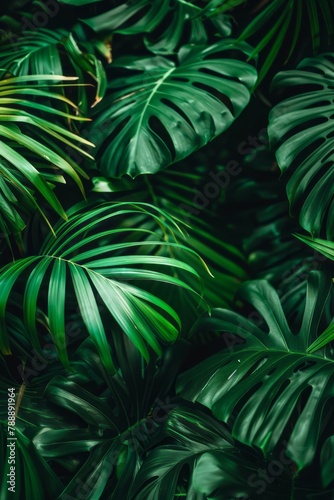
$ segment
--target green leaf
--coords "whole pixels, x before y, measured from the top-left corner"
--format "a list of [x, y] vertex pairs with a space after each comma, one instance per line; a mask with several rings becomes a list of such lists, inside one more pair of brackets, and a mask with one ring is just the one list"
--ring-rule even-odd
[[290, 202], [291, 210], [298, 210], [300, 225], [314, 236], [319, 237], [325, 232], [329, 240], [333, 238], [334, 214], [333, 193], [331, 187], [333, 179], [333, 142], [332, 135], [334, 131], [332, 113], [334, 67], [331, 54], [324, 54], [312, 59], [306, 59], [299, 64], [297, 69], [278, 73], [273, 81], [273, 90], [277, 93], [288, 90], [291, 97], [284, 99], [274, 107], [270, 114], [269, 134], [271, 145], [275, 148], [277, 161], [280, 168], [289, 178], [287, 185], [287, 194]]
[[323, 239], [315, 238], [310, 237], [298, 234], [295, 234], [294, 236], [312, 248], [326, 256], [329, 259], [334, 260], [334, 243]]
[[[226, 208], [219, 204], [223, 190], [220, 177], [224, 170], [217, 172], [216, 177], [210, 177], [210, 186], [215, 179], [217, 194], [216, 199], [206, 201], [211, 201], [213, 205], [206, 208], [196, 204], [197, 194], [196, 188], [205, 189], [205, 184], [199, 166], [182, 164], [182, 168], [178, 165], [151, 176], [140, 176], [134, 180], [129, 179], [113, 181], [103, 178], [93, 178], [97, 191], [111, 191], [115, 200], [129, 201], [152, 202], [173, 217], [182, 226], [183, 230], [178, 237], [178, 242], [197, 252], [182, 255], [175, 246], [167, 246], [160, 250], [164, 256], [173, 256], [181, 259], [199, 272], [203, 264], [198, 259], [197, 253], [203, 258], [210, 272], [203, 275], [203, 297], [209, 307], [228, 306], [232, 305], [233, 298], [240, 283], [248, 278], [246, 261], [236, 242], [228, 230], [227, 223], [223, 224], [220, 216], [214, 215], [214, 209], [222, 210]], [[195, 304], [191, 303], [181, 288], [165, 290], [165, 297], [169, 303], [179, 307], [184, 331], [188, 332], [193, 323], [193, 318], [198, 316], [198, 311]], [[137, 220], [132, 220], [133, 225], [145, 224], [150, 228], [149, 215], [145, 218], [138, 216]], [[173, 244], [173, 235], [162, 232], [161, 237]], [[175, 268], [178, 278], [182, 279], [182, 270]], [[155, 286], [158, 291], [161, 284], [157, 281]], [[147, 232], [147, 238], [152, 237]]]
[[210, 318], [206, 317], [198, 322], [196, 329], [200, 331], [216, 331], [228, 333], [231, 341], [228, 348], [207, 359], [194, 368], [179, 377], [177, 392], [187, 400], [196, 401], [208, 407], [218, 419], [232, 424], [232, 435], [243, 443], [260, 448], [266, 457], [275, 449], [284, 436], [288, 442], [287, 453], [300, 470], [310, 465], [314, 459], [324, 419], [324, 409], [329, 399], [333, 397], [333, 358], [324, 350], [316, 355], [308, 353], [308, 349], [316, 339], [320, 322], [323, 318], [325, 305], [329, 297], [331, 283], [323, 274], [313, 271], [310, 275], [302, 325], [299, 332], [290, 332], [277, 295], [270, 285], [263, 281], [249, 282], [242, 287], [242, 297], [254, 305], [259, 314], [258, 323], [266, 328], [267, 332], [257, 327], [250, 320], [228, 310], [215, 310]]
[[[54, 75], [27, 76], [10, 78], [0, 81], [0, 135], [2, 139], [0, 149], [0, 172], [1, 180], [0, 189], [4, 196], [0, 208], [6, 221], [4, 228], [6, 234], [10, 230], [16, 233], [22, 230], [24, 226], [23, 219], [19, 217], [21, 205], [24, 213], [39, 210], [50, 226], [50, 224], [40, 204], [33, 194], [36, 190], [60, 216], [66, 219], [66, 214], [49, 181], [48, 168], [52, 171], [59, 170], [70, 176], [78, 186], [82, 193], [84, 192], [81, 176], [87, 177], [83, 170], [68, 157], [67, 150], [70, 154], [72, 148], [81, 151], [77, 143], [91, 145], [88, 141], [69, 131], [66, 127], [55, 124], [55, 117], [70, 120], [86, 120], [79, 116], [75, 116], [52, 107], [52, 103], [65, 102], [67, 106], [76, 107], [70, 100], [58, 93], [44, 90], [43, 86], [54, 82], [73, 80], [73, 78]], [[64, 84], [57, 84], [57, 91], [61, 91]], [[51, 119], [40, 118], [39, 113], [46, 115]], [[40, 169], [38, 162], [42, 162], [45, 169]], [[61, 150], [60, 143], [65, 147], [65, 151]], [[39, 101], [50, 102], [48, 106]], [[29, 108], [34, 108], [30, 113]], [[58, 178], [53, 176], [53, 181]], [[65, 180], [60, 176], [60, 181]]]
[[324, 443], [321, 450], [320, 461], [321, 459], [321, 473], [323, 486], [326, 488], [333, 482], [334, 478], [333, 469], [334, 471], [334, 436], [330, 436]]
[[334, 326], [332, 323], [323, 333], [308, 347], [307, 352], [307, 353], [312, 354], [325, 346], [334, 340]]
[[[319, 2], [312, 0], [272, 0], [258, 3], [254, 8], [255, 14], [245, 26], [238, 39], [247, 40], [251, 43], [257, 42], [253, 55], [263, 53], [263, 63], [261, 63], [257, 85], [262, 81], [280, 54], [284, 55], [283, 64], [289, 61], [291, 57], [306, 39], [310, 39], [314, 53], [320, 48], [320, 24], [323, 28], [323, 31], [328, 34], [327, 45], [329, 45], [334, 17], [331, 0], [323, 0]], [[246, 3], [246, 0], [226, 0], [218, 11], [223, 12], [242, 3]], [[301, 33], [300, 29], [301, 25], [309, 27]]]
[[117, 178], [127, 174], [133, 177], [146, 173], [155, 173], [171, 164], [184, 158], [194, 151], [201, 147], [228, 128], [245, 107], [250, 99], [250, 91], [256, 80], [256, 70], [250, 65], [235, 58], [228, 57], [231, 50], [236, 54], [249, 54], [250, 48], [247, 44], [236, 44], [229, 39], [207, 47], [184, 46], [179, 53], [179, 66], [162, 57], [148, 58], [142, 59], [127, 57], [114, 62], [113, 66], [133, 71], [136, 75], [112, 80], [110, 85], [113, 93], [96, 108], [98, 115], [93, 124], [92, 132], [104, 129], [97, 142], [97, 153], [103, 175]]
[[[29, 31], [19, 38], [13, 43], [6, 45], [2, 45], [0, 57], [0, 66], [15, 76], [21, 76], [38, 74], [47, 76], [52, 75], [61, 75], [69, 72], [78, 77], [80, 82], [84, 82], [85, 75], [93, 78], [97, 84], [96, 96], [95, 97], [96, 103], [103, 97], [106, 86], [106, 76], [103, 68], [101, 64], [93, 54], [88, 54], [81, 50], [76, 41], [71, 33], [63, 29], [51, 30], [45, 28], [41, 28], [37, 31]], [[87, 86], [77, 86], [78, 97], [77, 102], [82, 110], [86, 111], [89, 107], [88, 103]], [[59, 48], [65, 49], [67, 57], [67, 65]]]
[[214, 30], [224, 37], [230, 35], [232, 30], [229, 17], [220, 14], [207, 18], [207, 6], [200, 7], [194, 3], [183, 0], [161, 0], [158, 4], [149, 0], [126, 0], [112, 9], [89, 18], [82, 18], [82, 22], [98, 33], [106, 34], [113, 33], [120, 33], [126, 35], [131, 35], [141, 33], [149, 33], [144, 39], [145, 47], [157, 54], [173, 54], [179, 49], [181, 44], [204, 44], [208, 42], [210, 31]]
[[[22, 395], [16, 422], [17, 429], [30, 439], [26, 459], [32, 464], [31, 475], [20, 467], [15, 470], [21, 474], [21, 481], [16, 484], [21, 493], [35, 481], [35, 492], [42, 486], [43, 498], [64, 498], [68, 495], [74, 497], [90, 493], [91, 498], [127, 498], [131, 483], [141, 460], [139, 455], [158, 439], [169, 412], [174, 406], [167, 395], [186, 353], [184, 342], [167, 347], [160, 359], [153, 355], [148, 365], [144, 365], [140, 354], [120, 329], [115, 338], [115, 356], [117, 360], [118, 372], [114, 375], [104, 368], [90, 338], [86, 339], [73, 356], [73, 372], [69, 373], [56, 361], [50, 363], [45, 371], [38, 374], [22, 392], [17, 384], [9, 375], [4, 359], [0, 356], [1, 377], [0, 388], [2, 398], [7, 397], [8, 387], [14, 387], [17, 395]], [[63, 471], [55, 491], [52, 478], [59, 474], [59, 467]], [[3, 473], [7, 464], [0, 459], [1, 477], [6, 477]], [[1, 407], [1, 418], [7, 418], [7, 407]], [[35, 467], [42, 472], [41, 476], [36, 475]], [[42, 467], [48, 463], [46, 470]]]
[[[48, 296], [47, 309], [50, 333], [61, 361], [69, 368], [65, 330], [65, 303], [73, 301], [77, 303], [86, 329], [93, 340], [105, 367], [113, 373], [115, 369], [108, 335], [113, 336], [114, 325], [107, 333], [105, 319], [109, 315], [120, 326], [145, 359], [149, 361], [149, 345], [156, 353], [161, 354], [159, 340], [168, 343], [176, 341], [180, 324], [178, 316], [170, 305], [156, 295], [131, 283], [134, 279], [143, 282], [156, 282], [183, 288], [186, 293], [197, 293], [194, 287], [187, 284], [187, 277], [195, 278], [199, 285], [199, 274], [190, 266], [180, 260], [155, 254], [145, 256], [145, 248], [175, 247], [184, 252], [196, 253], [182, 245], [162, 240], [156, 235], [150, 240], [141, 242], [141, 236], [146, 236], [147, 229], [129, 225], [125, 228], [117, 227], [125, 218], [144, 214], [163, 227], [166, 232], [179, 230], [172, 218], [162, 211], [144, 203], [107, 203], [79, 212], [72, 213], [67, 223], [61, 222], [55, 227], [57, 238], [51, 236], [46, 239], [38, 256], [24, 258], [8, 265], [0, 273], [1, 292], [0, 317], [2, 324], [0, 339], [2, 352], [9, 352], [6, 319], [7, 303], [16, 282], [20, 280], [24, 290], [23, 317], [33, 345], [38, 348], [39, 341], [36, 329], [36, 305], [41, 296]], [[177, 279], [167, 273], [179, 268], [183, 273], [183, 279]], [[71, 277], [71, 287], [66, 279], [67, 272]], [[102, 229], [106, 223], [115, 229]], [[51, 268], [51, 275], [45, 272]]]
[[[192, 498], [228, 499], [233, 498], [248, 498], [255, 493], [254, 488], [259, 467], [254, 454], [243, 455], [231, 438], [227, 429], [214, 419], [198, 409], [177, 407], [170, 412], [164, 430], [164, 437], [173, 438], [172, 443], [154, 448], [146, 457], [136, 477], [130, 492], [129, 499], [141, 499], [158, 500], [162, 498], [170, 500], [181, 497]], [[269, 486], [265, 493], [272, 498], [282, 498], [284, 494], [289, 492], [289, 482], [281, 479], [280, 485]], [[261, 465], [266, 465], [264, 460]]]

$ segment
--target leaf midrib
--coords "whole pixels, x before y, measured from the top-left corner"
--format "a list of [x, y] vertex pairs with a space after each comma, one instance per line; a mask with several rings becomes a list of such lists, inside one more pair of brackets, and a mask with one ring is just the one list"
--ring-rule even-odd
[[155, 95], [159, 88], [164, 82], [169, 75], [177, 68], [174, 67], [170, 69], [169, 69], [162, 78], [160, 78], [154, 87], [149, 98], [148, 98], [146, 103], [140, 116], [140, 118], [137, 127], [136, 134], [134, 140], [134, 150], [137, 151], [138, 140], [139, 138], [139, 133], [141, 129], [142, 125], [147, 109], [149, 106], [151, 101]]

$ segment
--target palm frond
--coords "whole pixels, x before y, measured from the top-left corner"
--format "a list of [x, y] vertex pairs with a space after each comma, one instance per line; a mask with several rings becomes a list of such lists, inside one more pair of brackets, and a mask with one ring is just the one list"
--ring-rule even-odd
[[[7, 300], [19, 278], [24, 288], [22, 312], [32, 346], [40, 351], [40, 343], [36, 326], [36, 312], [38, 301], [47, 296], [45, 307], [51, 335], [61, 361], [69, 368], [65, 329], [65, 312], [69, 293], [73, 294], [88, 333], [92, 337], [104, 364], [109, 370], [115, 370], [103, 316], [111, 317], [125, 332], [148, 362], [149, 357], [148, 344], [156, 353], [161, 353], [161, 348], [157, 339], [165, 343], [175, 342], [181, 325], [178, 315], [168, 303], [132, 282], [157, 282], [180, 287], [189, 293], [196, 291], [184, 281], [168, 273], [178, 268], [188, 276], [200, 279], [198, 273], [189, 265], [177, 259], [149, 253], [157, 247], [177, 248], [189, 253], [196, 253], [183, 245], [154, 237], [154, 229], [147, 229], [130, 225], [119, 227], [122, 217], [144, 214], [164, 227], [165, 232], [179, 232], [178, 227], [170, 216], [164, 212], [147, 204], [107, 203], [82, 213], [72, 212], [67, 223], [62, 222], [55, 226], [56, 238], [51, 235], [47, 238], [38, 255], [21, 259], [4, 267], [0, 274], [1, 291], [0, 314], [2, 324], [1, 333], [1, 350], [5, 353], [10, 352], [10, 341], [7, 334], [6, 318]], [[152, 240], [141, 241], [148, 233], [153, 235]]]

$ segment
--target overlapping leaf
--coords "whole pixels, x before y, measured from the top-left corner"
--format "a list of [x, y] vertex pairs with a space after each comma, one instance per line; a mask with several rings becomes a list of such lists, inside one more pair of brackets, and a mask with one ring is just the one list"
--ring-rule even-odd
[[217, 14], [208, 20], [206, 16], [206, 8], [204, 2], [201, 6], [194, 3], [181, 0], [162, 0], [158, 3], [151, 0], [126, 0], [113, 8], [96, 16], [82, 19], [83, 23], [98, 33], [118, 33], [129, 35], [144, 33], [148, 33], [144, 41], [149, 50], [158, 54], [172, 54], [180, 47], [181, 43], [205, 44], [209, 40], [208, 32], [216, 31], [223, 36], [231, 35], [231, 23], [228, 16]]
[[[146, 212], [168, 231], [178, 231], [178, 227], [167, 214], [146, 204], [131, 205], [124, 203], [102, 204], [83, 213], [72, 213], [68, 223], [59, 223], [56, 227], [57, 238], [47, 237], [39, 255], [23, 258], [4, 267], [0, 274], [1, 352], [10, 352], [10, 342], [7, 335], [6, 322], [7, 301], [17, 280], [23, 280], [23, 317], [29, 331], [31, 343], [36, 350], [40, 350], [36, 322], [36, 312], [38, 301], [45, 297], [51, 335], [61, 361], [69, 367], [66, 345], [65, 324], [65, 314], [67, 299], [70, 292], [74, 292], [74, 296], [87, 331], [93, 339], [105, 366], [113, 371], [114, 367], [102, 315], [110, 317], [123, 329], [145, 358], [149, 359], [148, 345], [158, 353], [162, 352], [157, 338], [168, 344], [176, 339], [180, 328], [180, 320], [175, 311], [163, 300], [142, 288], [133, 284], [133, 279], [145, 282], [155, 281], [184, 288], [186, 293], [194, 291], [187, 283], [167, 273], [179, 268], [197, 279], [199, 274], [190, 266], [179, 260], [149, 253], [157, 246], [182, 247], [177, 243], [167, 242], [162, 239], [142, 240], [151, 231], [129, 225], [122, 228], [117, 227], [121, 218], [135, 214]], [[185, 252], [195, 252], [182, 246]], [[108, 223], [107, 228], [102, 226]]]
[[[5, 71], [15, 76], [36, 75], [54, 75], [73, 74], [78, 78], [80, 83], [87, 82], [86, 75], [89, 75], [96, 83], [96, 87], [95, 104], [103, 98], [106, 87], [106, 76], [101, 61], [92, 54], [82, 52], [72, 34], [64, 29], [52, 30], [42, 28], [37, 31], [29, 31], [13, 42], [1, 46], [0, 59], [0, 67], [5, 69]], [[79, 86], [75, 89], [78, 93], [77, 102], [82, 111], [86, 112], [89, 106], [89, 99], [87, 95], [87, 87], [83, 86]]]
[[[54, 413], [54, 422], [49, 421], [37, 412], [33, 419], [39, 424], [32, 433], [34, 445], [38, 454], [53, 467], [57, 464], [67, 470], [72, 475], [70, 481], [63, 485], [62, 497], [77, 496], [82, 493], [88, 498], [127, 498], [128, 492], [140, 460], [140, 454], [159, 438], [160, 430], [174, 406], [166, 395], [174, 381], [185, 352], [184, 345], [180, 342], [166, 349], [161, 357], [158, 367], [156, 357], [152, 356], [148, 365], [143, 366], [143, 360], [139, 353], [124, 334], [120, 330], [115, 340], [115, 350], [118, 368], [118, 373], [113, 375], [101, 365], [99, 356], [95, 353], [90, 339], [84, 341], [72, 359], [75, 372], [71, 374], [61, 373], [51, 379], [45, 389], [43, 399], [39, 390], [39, 401], [48, 414], [49, 407]], [[20, 411], [20, 418], [25, 420], [31, 399], [32, 391], [27, 390]], [[38, 378], [34, 387], [36, 392]]]
[[256, 69], [242, 59], [249, 53], [250, 47], [246, 44], [235, 45], [231, 40], [224, 40], [208, 47], [202, 46], [184, 46], [179, 52], [177, 65], [168, 59], [158, 56], [150, 58], [126, 57], [114, 62], [113, 67], [125, 69], [135, 74], [113, 79], [110, 84], [111, 93], [96, 109], [98, 115], [94, 122], [92, 132], [99, 131], [97, 138], [98, 157], [103, 174], [112, 177], [120, 177], [125, 174], [135, 177], [140, 174], [155, 173], [171, 164], [184, 158], [214, 138], [230, 126], [247, 104], [250, 98], [250, 90], [256, 80]]
[[[231, 311], [217, 309], [212, 316], [199, 321], [198, 329], [225, 332], [231, 336], [229, 348], [206, 360], [179, 378], [178, 391], [182, 397], [192, 401], [197, 401], [210, 408], [215, 416], [225, 422], [232, 422], [232, 432], [234, 437], [246, 444], [258, 447], [266, 456], [273, 451], [283, 436], [287, 438], [287, 453], [300, 470], [311, 464], [316, 452], [320, 433], [325, 421], [328, 401], [333, 397], [333, 360], [330, 350], [323, 349], [312, 354], [308, 353], [318, 334], [322, 323], [324, 307], [330, 292], [331, 281], [323, 274], [313, 271], [310, 276], [302, 325], [298, 334], [291, 332], [276, 292], [264, 281], [249, 282], [243, 286], [243, 298], [253, 304], [259, 313], [255, 323]], [[261, 329], [262, 325], [268, 329], [268, 333]]]
[[328, 53], [312, 59], [304, 59], [298, 66], [296, 70], [281, 72], [274, 78], [273, 85], [274, 92], [281, 94], [288, 91], [290, 97], [284, 99], [274, 107], [270, 115], [269, 135], [272, 145], [275, 149], [277, 161], [281, 171], [286, 173], [289, 178], [287, 186], [287, 192], [291, 207], [294, 212], [298, 211], [301, 226], [314, 236], [321, 237], [324, 233], [330, 241], [334, 235], [334, 214], [333, 191], [332, 186], [334, 177], [333, 158], [333, 140], [334, 126], [332, 108], [334, 93], [333, 87], [334, 79], [334, 71], [333, 54]]
[[[254, 454], [241, 453], [228, 432], [219, 422], [198, 410], [179, 407], [171, 411], [165, 426], [164, 436], [175, 439], [172, 444], [157, 447], [148, 454], [135, 480], [128, 498], [140, 500], [158, 500], [162, 498], [169, 500], [180, 497], [195, 498], [211, 498], [217, 500], [228, 500], [232, 498], [248, 498], [257, 492], [254, 488], [260, 484], [256, 481], [259, 465], [257, 458]], [[272, 498], [280, 498], [289, 491], [289, 474], [285, 473], [278, 486], [268, 488], [266, 494]], [[260, 464], [265, 465], [264, 461]]]
[[[140, 176], [133, 181], [114, 181], [99, 177], [93, 178], [94, 190], [98, 192], [111, 192], [115, 200], [128, 201], [152, 202], [177, 220], [184, 229], [184, 235], [179, 237], [179, 241], [200, 254], [209, 268], [211, 274], [207, 273], [203, 276], [204, 298], [210, 307], [227, 307], [231, 305], [235, 294], [240, 283], [248, 278], [246, 261], [244, 255], [230, 233], [227, 228], [228, 222], [222, 224], [221, 217], [214, 216], [215, 210], [224, 211], [226, 207], [220, 202], [224, 191], [220, 184], [214, 183], [212, 177], [208, 176], [203, 179], [203, 168], [194, 164], [190, 166], [184, 165], [170, 168], [153, 176]], [[165, 291], [169, 303], [182, 304], [181, 311], [182, 323], [187, 333], [199, 311], [189, 296], [185, 295], [181, 289], [171, 289]], [[137, 216], [132, 224], [153, 229], [152, 222], [149, 217]], [[187, 254], [187, 263], [200, 272], [199, 262], [194, 254]], [[205, 197], [204, 191], [209, 184], [215, 188], [216, 197], [210, 199]], [[177, 248], [173, 248], [173, 255], [178, 258], [182, 258]], [[165, 247], [160, 249], [163, 255], [169, 255], [169, 248]], [[222, 178], [223, 169], [216, 173], [218, 181]], [[172, 241], [169, 235], [161, 233], [163, 237]], [[182, 278], [182, 270], [178, 270], [177, 274]], [[230, 212], [226, 208], [226, 220]], [[156, 286], [157, 290], [162, 285], [157, 282]]]
[[[332, 42], [334, 32], [333, 28], [334, 10], [331, 0], [273, 0], [263, 2], [259, 1], [245, 6], [254, 17], [249, 21], [249, 13], [246, 17], [246, 23], [240, 23], [244, 26], [238, 40], [247, 40], [255, 46], [253, 55], [264, 53], [263, 59], [260, 63], [259, 77], [257, 84], [261, 82], [277, 59], [281, 56], [286, 64], [297, 51], [301, 44], [307, 37], [310, 41], [315, 54], [322, 44], [326, 46]], [[228, 11], [242, 4], [247, 3], [246, 0], [212, 0], [206, 8], [214, 14]]]
[[[72, 178], [83, 192], [83, 186], [80, 176], [88, 177], [84, 172], [69, 156], [73, 148], [80, 151], [78, 143], [91, 145], [89, 141], [71, 132], [66, 128], [53, 122], [55, 117], [81, 121], [86, 119], [57, 110], [39, 102], [34, 102], [33, 99], [51, 99], [51, 102], [65, 102], [68, 106], [75, 108], [74, 104], [64, 96], [43, 89], [36, 81], [44, 81], [48, 84], [62, 80], [76, 80], [70, 77], [36, 75], [32, 76], [8, 78], [0, 81], [0, 136], [2, 140], [0, 147], [0, 162], [1, 190], [3, 194], [1, 205], [2, 220], [1, 225], [4, 235], [10, 231], [19, 232], [24, 227], [24, 223], [19, 214], [18, 199], [24, 197], [23, 208], [39, 210], [45, 217], [44, 213], [32, 192], [37, 191], [58, 214], [66, 219], [66, 214], [48, 181], [64, 182], [62, 175], [57, 177], [52, 170], [56, 169]], [[39, 171], [34, 164], [41, 160], [51, 171], [51, 176], [46, 170]], [[41, 117], [38, 112], [47, 114], [49, 120]], [[58, 145], [62, 143], [64, 150]]]

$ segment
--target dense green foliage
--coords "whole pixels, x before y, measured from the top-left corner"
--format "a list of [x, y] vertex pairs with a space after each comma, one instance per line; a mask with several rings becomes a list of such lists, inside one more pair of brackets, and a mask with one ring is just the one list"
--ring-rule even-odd
[[[1, 414], [0, 499], [176, 500], [297, 499], [330, 499], [334, 496], [334, 332], [332, 283], [334, 275], [334, 0], [16, 0], [0, 6], [0, 318]], [[6, 405], [15, 392], [15, 429]]]

